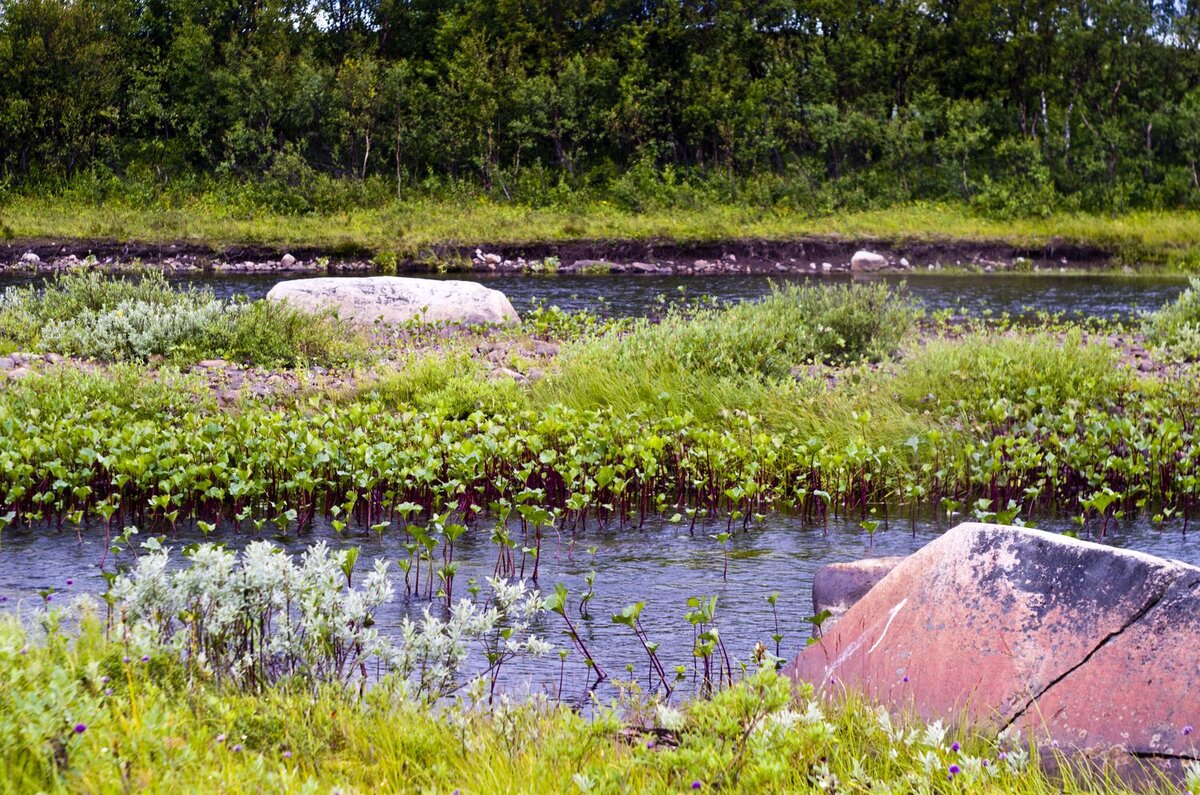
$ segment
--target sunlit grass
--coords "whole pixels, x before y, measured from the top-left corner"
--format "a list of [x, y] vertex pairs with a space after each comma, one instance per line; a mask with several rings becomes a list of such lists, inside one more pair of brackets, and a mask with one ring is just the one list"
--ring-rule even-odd
[[318, 248], [332, 252], [390, 253], [415, 257], [432, 245], [512, 244], [577, 240], [624, 240], [663, 239], [687, 243], [745, 238], [784, 240], [813, 236], [856, 241], [882, 240], [897, 243], [972, 241], [1038, 247], [1054, 243], [1093, 246], [1116, 255], [1121, 262], [1179, 267], [1194, 266], [1200, 241], [1200, 213], [1185, 211], [1131, 213], [1114, 216], [1064, 213], [1045, 218], [998, 220], [975, 215], [965, 205], [917, 203], [876, 210], [811, 215], [780, 208], [720, 204], [632, 212], [595, 199], [567, 207], [533, 207], [478, 198], [459, 201], [412, 199], [378, 208], [323, 214], [287, 215], [236, 208], [201, 197], [180, 200], [175, 206], [146, 206], [114, 200], [91, 203], [50, 196], [12, 198], [0, 208], [0, 233], [15, 239], [107, 239], [144, 242], [178, 242], [217, 247], [234, 244]]

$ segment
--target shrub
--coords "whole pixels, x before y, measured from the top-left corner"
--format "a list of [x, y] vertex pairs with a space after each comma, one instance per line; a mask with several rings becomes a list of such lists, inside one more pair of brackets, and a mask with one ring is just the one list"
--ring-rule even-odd
[[125, 300], [110, 308], [85, 311], [69, 319], [48, 322], [41, 330], [41, 347], [61, 353], [105, 360], [144, 360], [153, 355], [171, 355], [182, 345], [205, 335], [207, 330], [229, 322], [230, 305], [214, 300], [193, 303], [182, 302], [171, 305], [159, 305], [143, 301]]
[[0, 296], [0, 339], [15, 347], [29, 347], [107, 361], [145, 360], [154, 355], [168, 356], [180, 364], [220, 356], [259, 365], [294, 366], [308, 362], [335, 364], [358, 358], [362, 341], [331, 314], [317, 315], [280, 304], [218, 300], [208, 290], [174, 289], [159, 271], [152, 270], [135, 277], [106, 277], [93, 272], [68, 273], [55, 277], [40, 291], [32, 287], [11, 288]]
[[1121, 397], [1134, 385], [1130, 372], [1119, 366], [1118, 354], [1109, 346], [1084, 343], [1080, 331], [1074, 330], [1062, 335], [1046, 332], [1011, 337], [1000, 333], [983, 333], [960, 340], [932, 340], [908, 356], [889, 387], [904, 406], [914, 408], [938, 406], [974, 417], [996, 401], [1004, 401], [1015, 414], [1017, 408], [1058, 410], [1071, 401], [1090, 406]]
[[[288, 678], [344, 686], [357, 677], [367, 677], [368, 664], [391, 670], [414, 686], [414, 697], [436, 699], [454, 690], [469, 655], [468, 644], [477, 640], [489, 653], [501, 648], [503, 661], [524, 654], [539, 656], [551, 647], [530, 631], [531, 623], [545, 608], [539, 593], [518, 582], [488, 579], [491, 595], [486, 607], [461, 599], [444, 621], [426, 611], [423, 621], [402, 620], [400, 645], [380, 633], [373, 616], [395, 596], [385, 562], [378, 559], [357, 588], [351, 585], [358, 549], [331, 552], [323, 541], [310, 545], [297, 561], [269, 542], [255, 541], [239, 554], [209, 542], [185, 550], [189, 565], [172, 570], [169, 552], [155, 545], [138, 559], [131, 573], [116, 578], [109, 596], [116, 616], [118, 637], [136, 651], [156, 655], [166, 652], [184, 661], [190, 672], [224, 681], [242, 690], [258, 690]], [[489, 656], [491, 677], [499, 676], [500, 662]]]
[[1148, 342], [1153, 346], [1167, 351], [1178, 358], [1189, 361], [1200, 359], [1200, 278], [1190, 277], [1188, 288], [1173, 302], [1146, 316], [1143, 322], [1143, 330]]
[[227, 321], [210, 325], [193, 350], [193, 358], [203, 358], [207, 350], [217, 352], [226, 357], [260, 365], [293, 367], [306, 363], [336, 364], [352, 361], [362, 356], [365, 344], [362, 337], [332, 313], [316, 314], [284, 304], [265, 301], [232, 304]]
[[523, 409], [526, 404], [523, 392], [514, 381], [508, 378], [488, 379], [485, 370], [467, 355], [450, 353], [443, 358], [435, 356], [418, 357], [384, 376], [364, 390], [369, 397], [392, 407], [416, 407], [448, 418], [461, 419], [478, 410], [488, 414], [504, 413]]

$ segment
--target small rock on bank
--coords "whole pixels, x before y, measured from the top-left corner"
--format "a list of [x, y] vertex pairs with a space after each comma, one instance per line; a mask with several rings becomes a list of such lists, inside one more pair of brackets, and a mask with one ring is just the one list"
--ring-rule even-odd
[[912, 706], [924, 719], [966, 719], [975, 725], [996, 729], [1015, 725], [1044, 744], [1086, 756], [1116, 748], [1135, 769], [1145, 763], [1177, 777], [1185, 760], [1200, 759], [1200, 735], [1188, 730], [1200, 723], [1200, 569], [1179, 562], [1024, 528], [969, 523], [960, 525], [904, 560], [853, 606], [820, 641], [802, 651], [787, 672], [827, 692], [854, 687], [879, 702], [902, 710]]
[[466, 324], [498, 324], [520, 320], [505, 294], [474, 282], [379, 276], [375, 277], [331, 277], [282, 281], [269, 291], [267, 300], [284, 301], [294, 306], [311, 311], [336, 310], [340, 318], [355, 323], [369, 325], [378, 321], [387, 324], [403, 323], [416, 318], [432, 323], [443, 322]]
[[851, 257], [851, 272], [872, 272], [882, 270], [888, 268], [888, 262], [885, 256], [876, 253], [864, 250], [859, 250]]

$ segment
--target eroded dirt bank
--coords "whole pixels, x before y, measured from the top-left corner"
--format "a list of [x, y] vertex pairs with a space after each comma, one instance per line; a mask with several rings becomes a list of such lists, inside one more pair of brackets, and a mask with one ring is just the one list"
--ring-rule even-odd
[[[257, 272], [350, 272], [382, 269], [400, 272], [481, 270], [503, 272], [756, 273], [823, 273], [865, 270], [920, 270], [961, 269], [987, 271], [1022, 270], [1098, 270], [1112, 267], [1112, 254], [1098, 247], [1055, 241], [1039, 247], [1015, 246], [1001, 242], [975, 241], [903, 242], [874, 239], [846, 240], [818, 238], [787, 240], [742, 239], [693, 243], [663, 240], [587, 240], [514, 244], [444, 244], [425, 247], [410, 256], [396, 257], [356, 248], [331, 250], [302, 247], [287, 248], [261, 245], [213, 247], [192, 243], [148, 243], [99, 240], [13, 240], [0, 245], [0, 271], [51, 271], [89, 263], [114, 269], [128, 268], [139, 262], [172, 271]], [[869, 266], [851, 262], [856, 252], [869, 251], [884, 258]]]

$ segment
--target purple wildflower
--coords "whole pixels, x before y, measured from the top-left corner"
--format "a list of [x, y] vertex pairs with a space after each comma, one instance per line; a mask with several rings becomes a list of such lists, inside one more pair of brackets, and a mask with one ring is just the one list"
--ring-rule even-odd
[[74, 578], [69, 578], [66, 580], [66, 584], [68, 587], [73, 586], [74, 582]]
[[123, 663], [127, 664], [131, 662], [131, 658], [127, 655], [123, 657]]
[[151, 659], [149, 655], [144, 655], [140, 658], [142, 663], [146, 663], [150, 662], [150, 658]]
[[951, 764], [948, 769], [950, 777], [952, 777], [960, 773], [961, 769], [959, 765], [955, 764]]
[[6, 595], [0, 595], [0, 603], [4, 603], [8, 601], [8, 596]]
[[290, 750], [287, 750], [283, 751], [282, 756], [284, 759], [288, 759], [292, 758], [292, 753]]
[[235, 744], [231, 750], [235, 753], [239, 753], [243, 750], [243, 746], [240, 744]]
[[77, 723], [74, 727], [74, 733], [79, 734], [84, 733], [87, 729], [87, 725], [83, 723]]
[[218, 743], [222, 743], [226, 740], [226, 735], [223, 733], [218, 735], [214, 740]]
[[1006, 752], [1001, 751], [998, 755], [998, 760], [1000, 761], [1004, 761], [1008, 758]]
[[694, 780], [691, 784], [691, 789], [696, 790], [701, 789], [702, 785], [699, 780]]
[[1193, 725], [1185, 725], [1182, 729], [1183, 736], [1187, 736], [1193, 733], [1194, 729]]
[[959, 741], [954, 741], [951, 745], [951, 750], [956, 753], [959, 752], [961, 747]]
[[111, 696], [113, 691], [109, 688], [104, 689], [104, 695], [107, 696]]
[[902, 680], [905, 684], [909, 682], [909, 677], [907, 674], [903, 676]]

